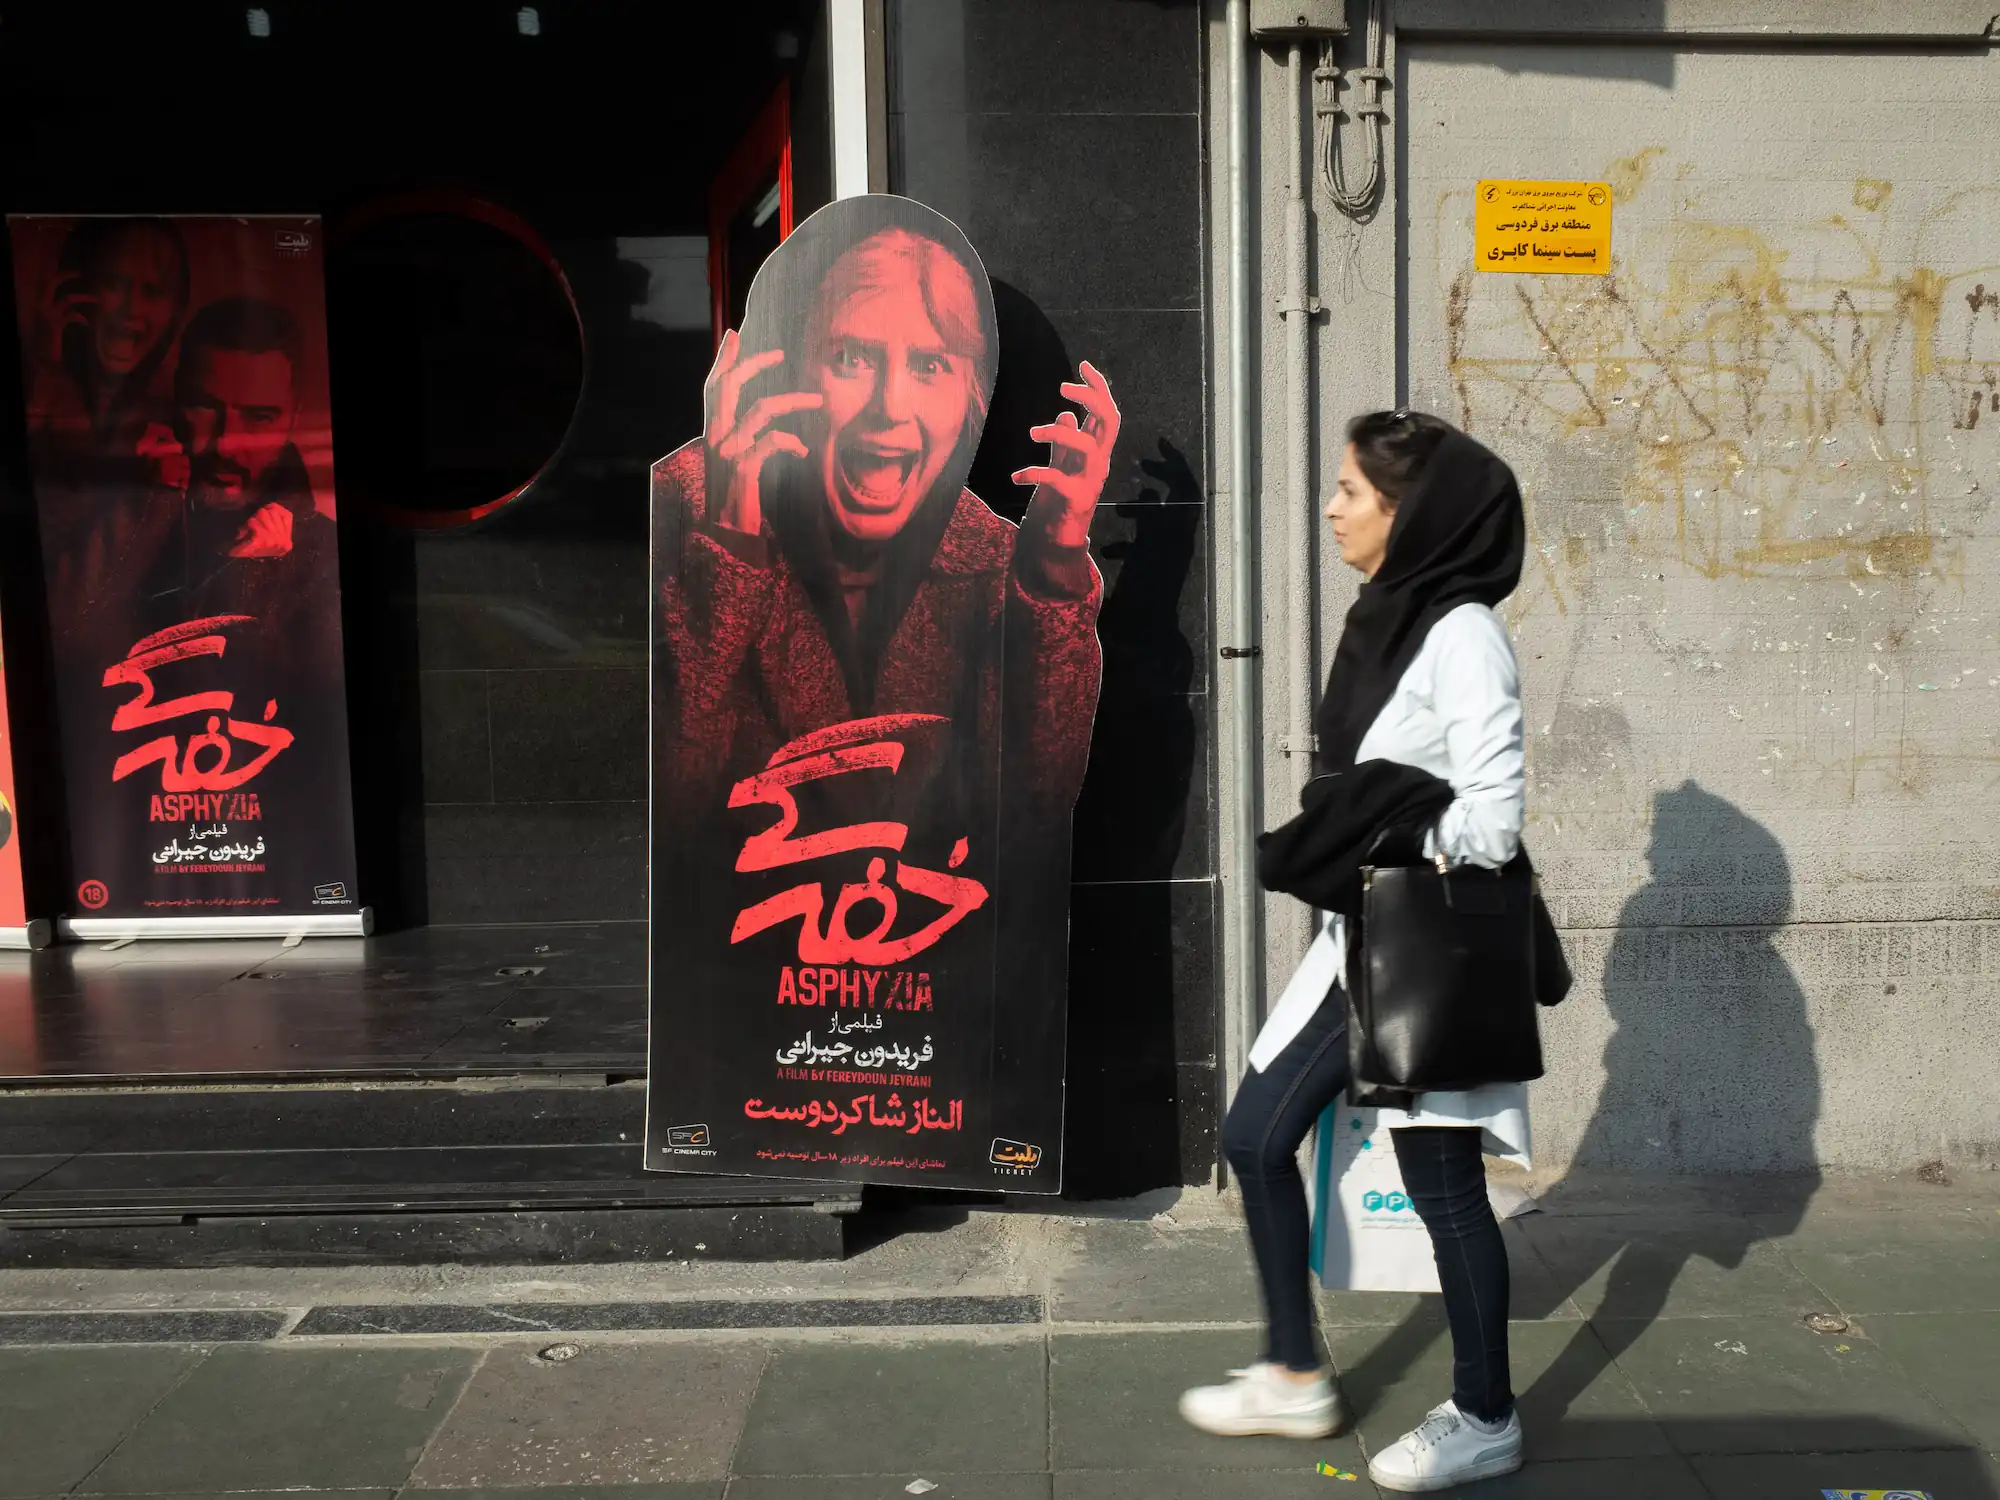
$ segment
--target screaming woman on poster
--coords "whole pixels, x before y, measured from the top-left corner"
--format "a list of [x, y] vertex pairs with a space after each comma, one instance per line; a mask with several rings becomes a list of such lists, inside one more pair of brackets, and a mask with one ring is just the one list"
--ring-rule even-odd
[[[1011, 475], [1031, 492], [1018, 527], [966, 488], [1000, 357], [990, 284], [964, 235], [928, 207], [890, 195], [859, 195], [821, 208], [783, 240], [755, 276], [741, 329], [724, 337], [707, 385], [704, 435], [654, 466], [654, 942], [694, 994], [759, 997], [763, 1013], [789, 957], [856, 976], [910, 961], [939, 995], [936, 1035], [951, 1068], [980, 1068], [984, 1135], [1045, 1144], [1060, 1140], [1071, 814], [1088, 760], [1102, 661], [1096, 625], [1104, 590], [1087, 545], [1121, 423], [1107, 380], [1088, 362], [1047, 396], [1073, 405], [1027, 433], [1049, 458]], [[785, 781], [785, 819], [770, 827], [765, 772]], [[821, 923], [814, 907], [827, 880], [845, 880]], [[983, 1180], [995, 1170], [983, 1145], [966, 1168]]]
[[1007, 817], [1058, 823], [1062, 839], [1086, 762], [1102, 664], [1095, 629], [1102, 589], [1086, 545], [1118, 432], [1119, 414], [1105, 379], [1087, 362], [1059, 394], [1078, 405], [1030, 434], [1051, 446], [1051, 463], [1012, 476], [1036, 488], [1018, 529], [964, 488], [988, 405], [998, 354], [989, 289], [969, 247], [945, 220], [901, 199], [876, 196], [823, 209], [780, 245], [753, 285], [743, 331], [725, 334], [706, 389], [705, 435], [656, 466], [654, 486], [678, 533], [662, 599], [666, 714], [657, 748], [655, 795], [693, 821], [720, 808], [730, 784], [801, 734], [874, 714], [931, 714], [953, 721], [964, 772], [954, 777], [976, 823], [993, 808], [1003, 740], [1011, 779]]
[[[1520, 494], [1508, 467], [1474, 440], [1431, 415], [1401, 411], [1362, 416], [1351, 423], [1335, 496], [1325, 510], [1344, 561], [1367, 576], [1346, 621], [1316, 718], [1317, 772], [1344, 776], [1365, 761], [1394, 761], [1448, 784], [1426, 816], [1355, 810], [1374, 864], [1416, 863], [1436, 857], [1498, 869], [1518, 855], [1524, 803], [1522, 716], [1515, 653], [1494, 608], [1516, 588], [1526, 532]], [[1295, 1154], [1317, 1117], [1348, 1086], [1347, 999], [1338, 985], [1322, 997], [1297, 989], [1266, 1023], [1224, 1127], [1224, 1152], [1238, 1178], [1270, 1326], [1264, 1360], [1222, 1385], [1188, 1390], [1180, 1408], [1191, 1424], [1219, 1435], [1329, 1436], [1346, 1423], [1339, 1392], [1316, 1347], [1308, 1264], [1309, 1218]], [[1394, 1491], [1429, 1491], [1518, 1469], [1523, 1441], [1510, 1384], [1508, 1345], [1509, 1263], [1486, 1193], [1482, 1149], [1523, 1161], [1528, 1148], [1525, 1085], [1499, 1082], [1461, 1092], [1415, 1094], [1410, 1111], [1385, 1111], [1405, 1187], [1432, 1240], [1455, 1352], [1453, 1393], [1416, 1428], [1370, 1461], [1374, 1482]], [[1344, 948], [1345, 924], [1335, 915], [1329, 933]]]

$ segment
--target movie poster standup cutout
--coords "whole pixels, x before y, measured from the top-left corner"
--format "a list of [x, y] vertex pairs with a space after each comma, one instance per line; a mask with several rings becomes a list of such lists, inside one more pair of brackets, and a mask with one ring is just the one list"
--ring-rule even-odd
[[19, 855], [19, 843], [6, 696], [4, 648], [0, 648], [0, 948], [17, 949], [30, 947], [30, 932], [26, 914], [22, 870]]
[[990, 285], [971, 245], [951, 222], [907, 198], [871, 195], [840, 200], [809, 217], [756, 274], [742, 330], [725, 335], [706, 389], [706, 431], [653, 468], [651, 1015], [645, 1164], [652, 1169], [1056, 1193], [1060, 1189], [1071, 813], [1086, 764], [1102, 666], [1095, 627], [1103, 588], [1086, 545], [1120, 423], [1106, 379], [1088, 364], [1049, 397], [1052, 421], [1031, 431], [1051, 458], [1012, 477], [1034, 490], [1018, 529], [965, 489], [999, 358]]
[[72, 873], [71, 930], [90, 936], [364, 931], [356, 894], [319, 220], [315, 218], [11, 218], [29, 446], [47, 584]]

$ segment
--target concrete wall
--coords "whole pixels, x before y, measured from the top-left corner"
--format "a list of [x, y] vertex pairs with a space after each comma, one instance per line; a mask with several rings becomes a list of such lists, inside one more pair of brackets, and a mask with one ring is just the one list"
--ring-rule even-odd
[[[1316, 475], [1330, 484], [1341, 419], [1400, 397], [1463, 424], [1514, 464], [1530, 506], [1529, 570], [1506, 613], [1522, 657], [1530, 736], [1529, 836], [1579, 971], [1575, 995], [1544, 1026], [1550, 1074], [1534, 1091], [1538, 1162], [1629, 1170], [1902, 1169], [1927, 1159], [2000, 1161], [2000, 860], [1991, 825], [2000, 806], [2000, 595], [1992, 502], [2000, 484], [2000, 190], [1990, 184], [2000, 122], [2000, 61], [1982, 46], [1783, 48], [1436, 40], [1405, 34], [1393, 70], [1395, 182], [1375, 222], [1357, 227], [1321, 206], [1312, 239], [1326, 315], [1314, 344]], [[1485, 177], [1609, 180], [1616, 191], [1613, 277], [1492, 276], [1473, 271], [1471, 188]], [[1281, 490], [1284, 390], [1277, 319], [1263, 322], [1266, 647], [1273, 653], [1309, 623], [1323, 664], [1352, 588], [1322, 548], [1306, 599], [1281, 583], [1294, 498]], [[1283, 103], [1263, 65], [1263, 307], [1277, 284]], [[1297, 953], [1297, 919], [1278, 911], [1269, 944], [1274, 973]], [[1292, 778], [1267, 756], [1267, 823], [1283, 815]], [[1267, 673], [1266, 729], [1303, 714]]]

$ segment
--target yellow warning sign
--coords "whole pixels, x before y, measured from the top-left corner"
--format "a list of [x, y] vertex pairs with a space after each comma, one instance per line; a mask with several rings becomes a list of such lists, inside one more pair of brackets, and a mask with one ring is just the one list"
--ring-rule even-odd
[[1610, 269], [1612, 195], [1607, 183], [1584, 182], [1488, 180], [1477, 184], [1475, 199], [1475, 265], [1480, 271], [1513, 273], [1606, 274]]

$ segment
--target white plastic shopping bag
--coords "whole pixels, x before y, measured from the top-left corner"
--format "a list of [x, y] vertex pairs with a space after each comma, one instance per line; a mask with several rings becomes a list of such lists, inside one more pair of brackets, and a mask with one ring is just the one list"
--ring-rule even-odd
[[1313, 1140], [1313, 1161], [1307, 1178], [1312, 1215], [1312, 1269], [1328, 1289], [1420, 1292], [1440, 1291], [1430, 1237], [1405, 1192], [1388, 1126], [1379, 1120], [1379, 1110], [1350, 1107], [1343, 1097], [1321, 1114]]

